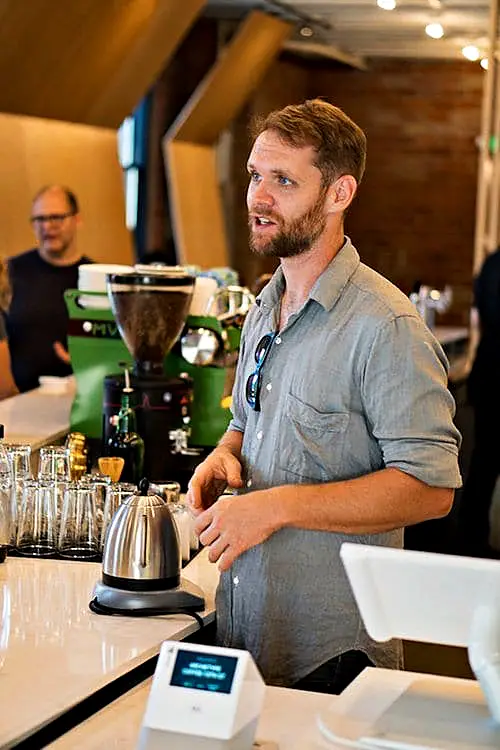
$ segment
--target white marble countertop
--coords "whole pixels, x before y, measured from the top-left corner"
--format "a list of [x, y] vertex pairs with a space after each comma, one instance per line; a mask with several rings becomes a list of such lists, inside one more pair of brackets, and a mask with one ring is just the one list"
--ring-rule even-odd
[[[9, 557], [0, 567], [0, 749], [28, 736], [99, 689], [158, 653], [162, 641], [169, 639], [181, 640], [196, 631], [199, 626], [190, 616], [167, 616], [146, 618], [102, 616], [91, 613], [88, 607], [94, 585], [101, 575], [101, 564], [95, 563]], [[214, 619], [214, 596], [218, 578], [217, 567], [209, 563], [204, 550], [182, 572], [182, 576], [200, 586], [205, 594], [207, 609], [202, 615], [207, 622]]]
[[30, 443], [33, 451], [38, 450], [41, 446], [55, 443], [65, 436], [69, 432], [71, 406], [74, 398], [73, 393], [51, 394], [46, 392], [42, 389], [35, 389], [0, 401], [0, 423], [4, 425], [6, 442]]
[[[470, 747], [466, 739], [481, 736], [489, 741], [484, 748], [497, 748], [500, 731], [493, 723], [477, 681], [384, 669], [367, 669], [339, 696], [271, 687], [266, 688], [264, 704], [256, 732], [256, 739], [265, 750], [267, 742], [273, 742], [279, 750], [335, 750], [357, 746], [356, 740], [362, 735], [381, 737], [379, 719], [390, 714], [393, 728], [406, 748], [435, 746], [449, 750]], [[52, 750], [135, 750], [151, 684], [150, 678], [139, 685], [48, 746]], [[318, 723], [319, 714], [330, 731], [343, 738], [341, 743], [321, 734]], [[387, 732], [389, 726], [386, 721], [383, 729]], [[440, 740], [434, 746], [432, 737]]]
[[[277, 743], [279, 750], [313, 750], [339, 748], [324, 740], [316, 726], [316, 714], [329, 706], [336, 700], [336, 696], [267, 686], [264, 707], [261, 714], [256, 734], [256, 741]], [[48, 746], [52, 750], [131, 750], [135, 750], [151, 684], [150, 678]], [[263, 750], [267, 750], [264, 744]]]

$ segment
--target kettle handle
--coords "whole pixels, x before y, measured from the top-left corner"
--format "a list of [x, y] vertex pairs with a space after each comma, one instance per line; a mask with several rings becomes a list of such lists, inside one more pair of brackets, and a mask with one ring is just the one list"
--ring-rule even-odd
[[148, 521], [147, 516], [144, 512], [141, 516], [142, 520], [142, 526], [143, 526], [141, 538], [142, 538], [141, 561], [141, 565], [144, 569], [147, 565], [147, 550], [149, 549], [148, 538]]

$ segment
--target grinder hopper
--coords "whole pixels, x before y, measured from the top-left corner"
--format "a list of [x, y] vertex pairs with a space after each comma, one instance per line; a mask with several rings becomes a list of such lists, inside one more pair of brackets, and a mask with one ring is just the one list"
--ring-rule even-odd
[[107, 290], [111, 305], [120, 334], [135, 362], [134, 371], [137, 376], [162, 375], [164, 359], [181, 333], [189, 308], [194, 288], [195, 278], [181, 269], [165, 267], [166, 268], [120, 274], [111, 274], [108, 278]]

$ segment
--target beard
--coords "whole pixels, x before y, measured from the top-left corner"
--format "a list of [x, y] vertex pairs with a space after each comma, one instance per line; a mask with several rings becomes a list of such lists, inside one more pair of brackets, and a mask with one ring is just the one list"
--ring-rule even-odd
[[249, 221], [250, 235], [250, 247], [255, 254], [266, 257], [288, 258], [300, 255], [310, 249], [323, 232], [326, 226], [326, 218], [324, 212], [324, 208], [326, 200], [326, 190], [322, 190], [318, 199], [302, 216], [294, 219], [287, 224], [278, 216], [268, 211], [258, 212], [262, 216], [274, 220], [279, 228], [278, 233], [263, 243], [258, 242], [251, 229], [252, 225]]

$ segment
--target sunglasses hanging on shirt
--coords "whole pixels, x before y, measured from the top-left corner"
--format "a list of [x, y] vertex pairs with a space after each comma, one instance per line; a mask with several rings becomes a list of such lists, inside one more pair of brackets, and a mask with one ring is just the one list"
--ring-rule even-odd
[[262, 370], [272, 345], [277, 335], [277, 331], [266, 334], [260, 339], [255, 351], [255, 356], [256, 368], [249, 376], [246, 385], [246, 400], [250, 407], [255, 411], [260, 411], [260, 394], [262, 382]]

